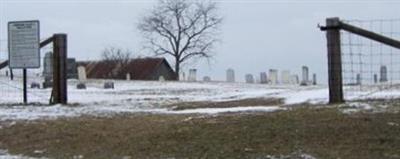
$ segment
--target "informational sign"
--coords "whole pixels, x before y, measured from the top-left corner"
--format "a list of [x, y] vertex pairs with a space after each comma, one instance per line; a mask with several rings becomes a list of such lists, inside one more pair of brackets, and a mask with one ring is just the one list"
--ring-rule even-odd
[[8, 23], [8, 35], [9, 57], [9, 68], [19, 68], [23, 69], [30, 68], [39, 68], [40, 66], [40, 25], [39, 21], [16, 21]]

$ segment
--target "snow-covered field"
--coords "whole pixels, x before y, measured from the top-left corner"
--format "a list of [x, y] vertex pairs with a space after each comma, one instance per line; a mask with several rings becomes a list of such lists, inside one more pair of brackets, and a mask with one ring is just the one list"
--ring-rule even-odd
[[[17, 80], [11, 82], [3, 79], [0, 85], [1, 94], [0, 101], [0, 121], [11, 120], [24, 120], [51, 119], [59, 117], [73, 117], [83, 115], [108, 115], [118, 113], [145, 112], [150, 113], [170, 113], [174, 114], [191, 113], [200, 113], [211, 114], [227, 112], [254, 111], [263, 111], [267, 112], [285, 109], [281, 106], [270, 107], [257, 105], [251, 107], [219, 108], [207, 108], [177, 111], [173, 111], [165, 107], [167, 105], [173, 105], [174, 103], [200, 101], [227, 101], [254, 98], [282, 98], [286, 101], [284, 105], [290, 105], [302, 103], [323, 104], [328, 102], [328, 90], [327, 86], [310, 86], [306, 87], [296, 86], [276, 86], [256, 84], [214, 82], [205, 83], [197, 82], [169, 82], [147, 81], [115, 81], [115, 89], [103, 89], [103, 84], [107, 81], [99, 80], [91, 80], [86, 82], [88, 88], [84, 90], [76, 90], [77, 81], [73, 80], [69, 81], [68, 90], [68, 100], [71, 104], [67, 106], [58, 105], [52, 106], [47, 105], [51, 89], [29, 89], [28, 99], [30, 103], [35, 103], [26, 106], [17, 104], [22, 101], [21, 81]], [[400, 97], [400, 90], [391, 90], [372, 93], [370, 91], [354, 92], [347, 98], [351, 99], [384, 98], [393, 98]], [[29, 83], [36, 81], [30, 80]]]

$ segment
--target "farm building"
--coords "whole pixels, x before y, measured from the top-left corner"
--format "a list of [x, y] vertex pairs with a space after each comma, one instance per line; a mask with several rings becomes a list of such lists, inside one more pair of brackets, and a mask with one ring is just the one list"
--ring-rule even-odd
[[157, 80], [161, 79], [168, 80], [174, 80], [175, 74], [168, 62], [163, 58], [139, 58], [135, 59], [131, 59], [126, 62], [104, 61], [96, 61], [82, 62], [78, 62], [77, 66], [84, 66], [87, 74], [87, 78], [96, 79], [125, 79], [129, 78], [133, 80]]

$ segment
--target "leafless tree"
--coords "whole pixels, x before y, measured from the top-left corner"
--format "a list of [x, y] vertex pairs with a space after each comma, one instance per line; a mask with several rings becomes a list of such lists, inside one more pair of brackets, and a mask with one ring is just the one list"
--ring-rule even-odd
[[214, 2], [203, 0], [159, 0], [158, 5], [147, 15], [143, 17], [138, 25], [138, 29], [142, 32], [148, 49], [150, 49], [156, 56], [163, 56], [165, 55], [173, 58], [175, 62], [176, 79], [179, 80], [179, 75], [181, 64], [192, 59], [207, 58], [207, 59], [211, 58], [214, 45], [218, 40], [217, 35], [219, 27], [222, 22], [222, 17], [219, 16], [217, 12], [218, 11], [217, 4]]
[[127, 63], [128, 63], [131, 58], [132, 54], [130, 50], [124, 50], [120, 48], [110, 47], [109, 48], [105, 48], [102, 52], [101, 57], [102, 55], [102, 60], [115, 63], [119, 63], [119, 64], [123, 65]]

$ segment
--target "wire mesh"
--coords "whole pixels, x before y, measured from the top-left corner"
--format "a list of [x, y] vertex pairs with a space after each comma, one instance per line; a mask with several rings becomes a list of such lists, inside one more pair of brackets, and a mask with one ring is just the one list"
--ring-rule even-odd
[[[394, 90], [399, 88], [400, 80], [400, 50], [384, 44], [345, 31], [341, 31], [341, 42], [342, 64], [342, 70], [344, 89], [344, 93], [345, 99], [350, 100], [355, 97], [358, 97], [375, 93], [379, 93], [383, 95], [387, 94]], [[400, 40], [400, 19], [383, 19], [381, 20], [345, 20], [344, 22], [382, 35], [390, 38]]]
[[[23, 102], [23, 84], [22, 69], [12, 69], [13, 76], [13, 80], [11, 80], [11, 71], [9, 67], [4, 68], [0, 68], [0, 105], [18, 104]], [[42, 74], [44, 68], [42, 67], [38, 69], [27, 69], [27, 94], [29, 103], [48, 103], [50, 96], [51, 88], [47, 89], [43, 89], [42, 85], [44, 78]], [[4, 61], [8, 60], [7, 41], [2, 39], [0, 42], [0, 63], [4, 62]], [[41, 49], [41, 55], [44, 55], [44, 53], [52, 51], [52, 46], [48, 46]], [[41, 56], [41, 63], [43, 66], [44, 57], [45, 56]]]

